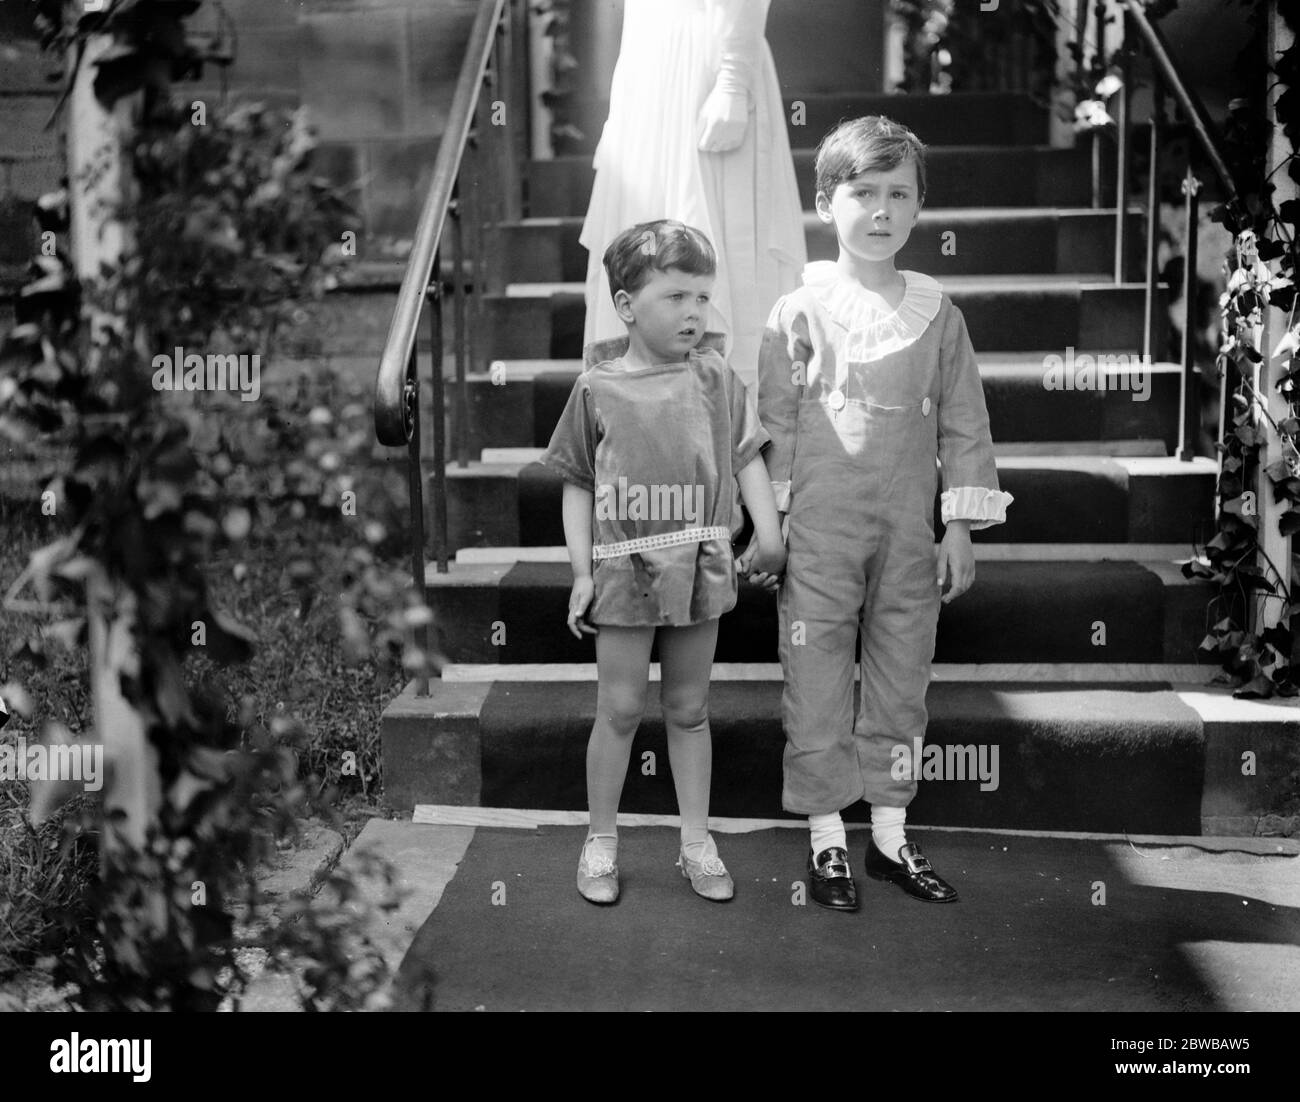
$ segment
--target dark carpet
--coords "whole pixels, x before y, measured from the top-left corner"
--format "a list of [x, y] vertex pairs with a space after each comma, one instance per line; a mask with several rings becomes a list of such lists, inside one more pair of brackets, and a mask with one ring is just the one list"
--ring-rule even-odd
[[[403, 1010], [997, 1010], [1220, 1010], [1207, 978], [1197, 972], [1183, 946], [1189, 942], [1220, 941], [1256, 944], [1267, 968], [1268, 947], [1300, 944], [1300, 912], [1225, 891], [1177, 890], [1131, 884], [1098, 842], [974, 834], [916, 833], [936, 868], [963, 896], [957, 904], [930, 906], [860, 874], [865, 831], [850, 834], [863, 909], [854, 915], [798, 904], [807, 841], [804, 832], [784, 829], [715, 837], [738, 886], [736, 900], [716, 905], [695, 897], [675, 867], [677, 831], [666, 828], [625, 829], [621, 836], [622, 897], [615, 907], [597, 908], [578, 896], [573, 879], [584, 827], [535, 830], [480, 829], [437, 908], [417, 935], [399, 971], [395, 1005]], [[1102, 883], [1106, 904], [1095, 904]]]

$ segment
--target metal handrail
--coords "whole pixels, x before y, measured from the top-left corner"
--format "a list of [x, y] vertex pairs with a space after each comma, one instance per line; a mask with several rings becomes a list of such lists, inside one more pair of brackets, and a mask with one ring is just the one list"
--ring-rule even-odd
[[469, 42], [454, 93], [449, 118], [437, 152], [430, 186], [421, 212], [409, 260], [402, 281], [393, 318], [380, 360], [375, 393], [375, 428], [379, 442], [387, 446], [406, 446], [417, 424], [409, 406], [406, 388], [424, 297], [429, 286], [455, 184], [472, 125], [475, 104], [489, 64], [497, 29], [508, 0], [482, 0], [470, 33]]
[[1209, 163], [1227, 191], [1229, 199], [1237, 198], [1239, 193], [1236, 183], [1215, 139], [1208, 115], [1200, 98], [1184, 79], [1160, 30], [1148, 18], [1141, 0], [1121, 0], [1134, 24], [1142, 36], [1152, 57], [1158, 68], [1164, 85], [1174, 97]]
[[[526, 132], [526, 105], [515, 98], [513, 39], [527, 30], [525, 0], [480, 0], [454, 91], [447, 124], [442, 136], [377, 373], [374, 416], [376, 435], [381, 445], [407, 447], [411, 575], [422, 613], [408, 618], [415, 648], [425, 656], [414, 678], [416, 695], [429, 694], [431, 616], [425, 606], [426, 574], [425, 524], [417, 329], [427, 300], [430, 306], [432, 367], [432, 514], [437, 572], [448, 572], [447, 437], [442, 248], [448, 217], [452, 222], [450, 257], [455, 373], [453, 428], [457, 463], [467, 466], [466, 436], [468, 376], [474, 357], [476, 324], [466, 325], [466, 296], [472, 293], [474, 310], [481, 311], [484, 292], [501, 291], [504, 281], [499, 243], [502, 222], [519, 217], [521, 202], [519, 163], [523, 151], [514, 135]], [[491, 126], [479, 121], [485, 90], [493, 97]], [[486, 155], [498, 162], [483, 170]], [[504, 107], [508, 119], [498, 117], [498, 107]], [[526, 77], [517, 88], [527, 90]]]

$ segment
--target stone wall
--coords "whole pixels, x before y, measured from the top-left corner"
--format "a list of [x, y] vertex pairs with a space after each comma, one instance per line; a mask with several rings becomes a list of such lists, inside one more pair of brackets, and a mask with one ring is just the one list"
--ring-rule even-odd
[[[364, 219], [359, 251], [368, 260], [403, 256], [413, 234], [478, 0], [223, 0], [236, 35], [236, 61], [226, 72], [210, 66], [201, 82], [179, 86], [180, 93], [212, 103], [254, 99], [285, 106], [307, 105], [322, 143], [317, 155], [321, 172], [348, 190]], [[30, 254], [29, 201], [57, 186], [64, 167], [60, 136], [43, 128], [57, 100], [58, 84], [45, 80], [46, 71], [59, 70], [57, 60], [41, 55], [29, 25], [18, 14], [25, 5], [0, 4], [0, 264], [22, 263]], [[216, 26], [216, 6], [206, 4], [192, 23], [198, 30]]]
[[[307, 105], [322, 143], [317, 155], [323, 173], [348, 189], [364, 220], [359, 253], [370, 260], [401, 256], [409, 248], [475, 12], [475, 0], [223, 0], [237, 32], [237, 59], [225, 78], [229, 95], [287, 105]], [[221, 87], [215, 79], [200, 90], [215, 95]]]

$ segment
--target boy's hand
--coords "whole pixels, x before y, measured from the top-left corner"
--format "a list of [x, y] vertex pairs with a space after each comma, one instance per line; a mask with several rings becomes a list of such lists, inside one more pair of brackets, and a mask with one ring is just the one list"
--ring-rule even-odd
[[941, 601], [946, 604], [965, 593], [972, 586], [975, 576], [975, 561], [969, 533], [969, 521], [954, 520], [947, 524], [939, 549], [937, 561], [937, 583], [942, 590], [950, 578], [951, 584]]
[[598, 629], [588, 623], [584, 617], [594, 596], [594, 584], [592, 578], [588, 576], [575, 579], [571, 591], [567, 622], [569, 630], [580, 640], [584, 634], [596, 634]]
[[781, 545], [764, 549], [755, 535], [736, 563], [738, 572], [747, 577], [750, 582], [770, 591], [777, 588], [786, 563], [787, 555], [785, 547]]

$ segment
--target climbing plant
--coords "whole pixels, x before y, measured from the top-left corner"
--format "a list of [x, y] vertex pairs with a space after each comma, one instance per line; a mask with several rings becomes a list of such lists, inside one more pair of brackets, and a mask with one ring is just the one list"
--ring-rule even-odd
[[[109, 37], [96, 68], [95, 97], [107, 108], [135, 96], [135, 128], [125, 156], [131, 183], [108, 216], [130, 227], [132, 246], [97, 277], [79, 281], [68, 258], [69, 192], [44, 197], [36, 206], [41, 245], [16, 307], [16, 323], [0, 346], [0, 434], [22, 444], [63, 441], [70, 457], [43, 483], [42, 502], [52, 503], [63, 535], [35, 554], [23, 579], [52, 619], [49, 631], [21, 641], [11, 657], [39, 664], [51, 644], [86, 647], [90, 615], [87, 578], [104, 578], [121, 598], [107, 611], [110, 646], [133, 649], [120, 680], [121, 695], [146, 734], [145, 777], [123, 777], [141, 762], [110, 762], [108, 787], [130, 780], [157, 794], [143, 845], [131, 843], [97, 803], [79, 826], [102, 846], [101, 876], [93, 888], [94, 927], [69, 924], [54, 980], [75, 985], [79, 1004], [94, 1009], [211, 1009], [247, 985], [235, 935], [234, 903], [252, 895], [252, 872], [311, 804], [291, 750], [301, 728], [291, 716], [233, 718], [233, 703], [185, 674], [197, 651], [218, 662], [245, 661], [257, 641], [213, 603], [202, 569], [216, 553], [310, 511], [337, 516], [347, 495], [360, 504], [355, 544], [307, 549], [286, 570], [308, 606], [327, 574], [341, 579], [339, 626], [347, 654], [423, 673], [433, 661], [410, 644], [410, 625], [428, 620], [422, 593], [397, 602], [402, 571], [383, 568], [373, 550], [386, 540], [385, 483], [369, 474], [371, 439], [353, 416], [320, 406], [301, 419], [280, 400], [266, 395], [251, 418], [237, 395], [160, 390], [157, 360], [177, 348], [266, 359], [286, 327], [303, 321], [303, 304], [321, 298], [352, 251], [358, 222], [331, 184], [313, 171], [314, 136], [304, 114], [248, 105], [231, 109], [178, 96], [178, 83], [231, 56], [223, 38], [187, 33], [202, 0], [117, 0], [102, 9], [37, 0], [45, 47], [81, 60], [92, 37]], [[382, 959], [366, 938], [356, 885], [339, 873], [325, 902], [305, 910], [266, 945], [274, 966], [311, 959], [302, 999], [309, 1009], [364, 1006], [383, 976]], [[291, 447], [301, 459], [267, 470], [266, 458]], [[388, 886], [383, 906], [394, 906], [392, 868], [376, 868]]]
[[[1294, 609], [1290, 585], [1297, 559], [1274, 562], [1261, 546], [1255, 489], [1261, 469], [1275, 502], [1285, 505], [1278, 522], [1287, 541], [1300, 527], [1300, 331], [1296, 318], [1296, 228], [1300, 220], [1300, 200], [1273, 201], [1276, 183], [1265, 175], [1266, 150], [1273, 137], [1263, 101], [1275, 85], [1285, 88], [1276, 101], [1277, 124], [1292, 151], [1275, 170], [1300, 183], [1300, 159], [1295, 154], [1300, 133], [1300, 54], [1294, 45], [1269, 62], [1270, 80], [1256, 80], [1257, 92], [1230, 103], [1224, 147], [1240, 192], [1239, 201], [1218, 206], [1210, 216], [1233, 236], [1224, 264], [1226, 288], [1220, 299], [1222, 340], [1215, 371], [1226, 375], [1225, 433], [1217, 447], [1221, 457], [1218, 530], [1204, 550], [1184, 566], [1186, 576], [1212, 579], [1219, 587], [1201, 650], [1218, 658], [1236, 685], [1237, 696], [1295, 696], [1300, 688], [1290, 617]], [[1268, 364], [1260, 347], [1265, 310], [1271, 308], [1286, 314], [1286, 331], [1275, 341]], [[1276, 375], [1275, 387], [1285, 399], [1288, 414], [1279, 420], [1268, 409], [1268, 397], [1251, 382], [1259, 368], [1264, 379]], [[1263, 628], [1251, 612], [1259, 599], [1278, 602], [1276, 623]], [[1258, 34], [1262, 34], [1272, 5], [1258, 1], [1245, 6]], [[1275, 9], [1293, 33], [1300, 24], [1295, 0], [1282, 0]], [[1266, 424], [1274, 431], [1277, 446], [1269, 448]]]

